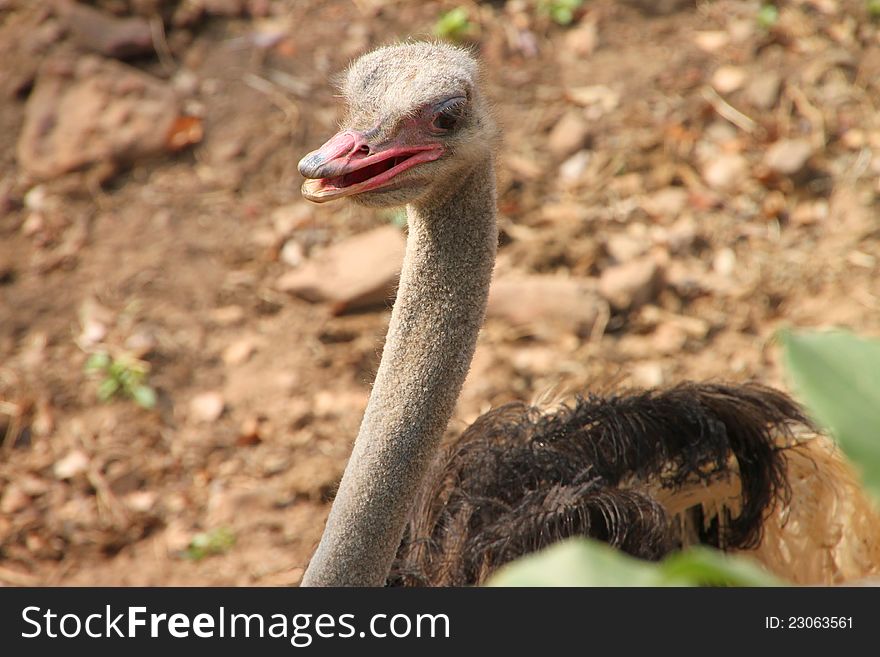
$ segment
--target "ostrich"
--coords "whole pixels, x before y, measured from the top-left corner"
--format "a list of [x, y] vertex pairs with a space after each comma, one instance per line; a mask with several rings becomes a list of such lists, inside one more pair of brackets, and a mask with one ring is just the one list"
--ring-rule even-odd
[[[299, 162], [305, 198], [320, 203], [346, 197], [369, 207], [406, 206], [409, 232], [399, 288], [374, 386], [322, 537], [303, 578], [303, 586], [411, 584], [462, 585], [479, 583], [509, 560], [571, 535], [593, 536], [645, 559], [658, 559], [671, 550], [699, 541], [728, 549], [751, 549], [768, 567], [791, 577], [806, 569], [815, 581], [864, 576], [880, 561], [877, 520], [851, 474], [822, 437], [806, 438], [812, 428], [797, 405], [782, 393], [756, 384], [737, 386], [686, 383], [670, 388], [603, 398], [591, 396], [548, 412], [512, 403], [483, 415], [447, 448], [440, 445], [471, 362], [485, 310], [497, 245], [494, 151], [499, 133], [480, 88], [478, 64], [466, 50], [440, 43], [412, 42], [383, 47], [353, 62], [341, 87], [349, 109], [342, 130]], [[825, 526], [815, 530], [815, 506], [829, 497], [836, 506], [822, 513]], [[873, 541], [841, 537], [852, 525]]]

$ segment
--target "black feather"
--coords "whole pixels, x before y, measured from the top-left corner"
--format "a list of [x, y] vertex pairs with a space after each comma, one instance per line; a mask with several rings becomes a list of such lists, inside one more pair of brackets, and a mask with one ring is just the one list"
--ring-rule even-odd
[[677, 527], [661, 504], [637, 484], [652, 479], [671, 489], [698, 478], [708, 481], [726, 473], [739, 476], [742, 485], [738, 516], [699, 520], [701, 542], [728, 549], [752, 547], [760, 541], [762, 522], [778, 497], [787, 495], [784, 450], [794, 424], [809, 424], [798, 405], [783, 393], [755, 384], [736, 386], [689, 383], [666, 389], [603, 398], [593, 395], [548, 414], [521, 403], [508, 404], [483, 415], [438, 457], [423, 493], [415, 504], [388, 583], [398, 585], [467, 585], [482, 582], [492, 571], [515, 558], [571, 536], [590, 536], [643, 559], [657, 560], [682, 545]]

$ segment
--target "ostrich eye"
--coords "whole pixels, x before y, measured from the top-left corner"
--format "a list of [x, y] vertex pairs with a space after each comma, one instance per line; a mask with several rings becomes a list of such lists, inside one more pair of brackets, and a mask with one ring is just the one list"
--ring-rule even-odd
[[442, 132], [448, 132], [456, 128], [463, 114], [465, 98], [453, 98], [442, 103], [434, 108], [434, 113], [432, 121], [432, 127], [436, 130]]

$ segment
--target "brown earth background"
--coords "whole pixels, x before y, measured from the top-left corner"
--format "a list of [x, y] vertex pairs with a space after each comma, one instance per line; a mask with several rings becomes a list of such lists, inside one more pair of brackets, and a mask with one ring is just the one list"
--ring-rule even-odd
[[[432, 38], [441, 14], [461, 6], [469, 18], [458, 37], [478, 51], [505, 138], [499, 154], [501, 248], [490, 312], [450, 433], [455, 433], [489, 407], [509, 401], [673, 383], [688, 378], [786, 384], [773, 336], [782, 327], [846, 326], [866, 335], [880, 335], [878, 180], [880, 165], [880, 26], [862, 0], [777, 1], [777, 13], [752, 0], [683, 2], [583, 1], [569, 26], [553, 22], [541, 1], [425, 2], [405, 0], [97, 0], [88, 3], [0, 0], [0, 585], [296, 585], [318, 538], [360, 419], [379, 357], [403, 235], [399, 216], [340, 204], [311, 206], [300, 198], [296, 161], [332, 134], [339, 114], [331, 78], [354, 57], [376, 46], [407, 38]], [[122, 396], [100, 401], [101, 376], [85, 371], [91, 353], [142, 360], [158, 400], [152, 410]]]

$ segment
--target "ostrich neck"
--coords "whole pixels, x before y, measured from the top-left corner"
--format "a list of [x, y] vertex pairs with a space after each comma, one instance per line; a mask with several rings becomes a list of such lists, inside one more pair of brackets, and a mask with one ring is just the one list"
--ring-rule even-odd
[[452, 414], [473, 355], [486, 306], [497, 241], [495, 214], [495, 183], [492, 161], [488, 160], [464, 176], [461, 186], [439, 203], [407, 207], [409, 234], [400, 282], [383, 353], [370, 399], [322, 538], [302, 581], [305, 586], [384, 585], [400, 542], [408, 514]]

